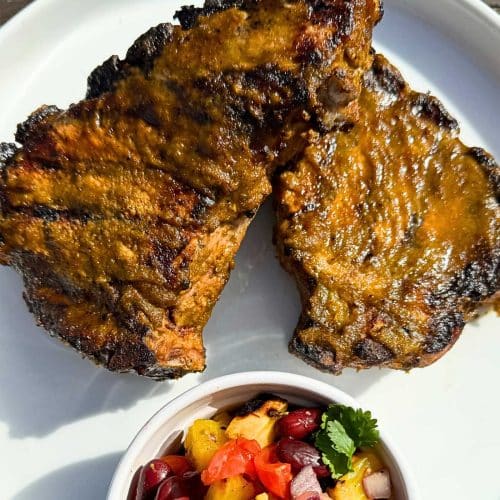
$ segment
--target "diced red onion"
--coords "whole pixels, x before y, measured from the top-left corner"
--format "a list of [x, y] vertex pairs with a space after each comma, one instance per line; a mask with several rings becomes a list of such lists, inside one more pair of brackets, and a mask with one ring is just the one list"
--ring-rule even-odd
[[307, 492], [302, 494], [298, 497], [294, 498], [294, 500], [321, 500], [321, 496], [314, 492]]
[[386, 470], [382, 470], [366, 476], [363, 480], [363, 488], [367, 496], [372, 500], [380, 500], [389, 499], [391, 495], [391, 484], [389, 472]]
[[303, 468], [292, 481], [290, 488], [290, 492], [293, 500], [309, 500], [310, 497], [302, 496], [308, 494], [314, 499], [314, 495], [318, 496], [322, 494], [322, 490], [312, 466], [310, 465]]

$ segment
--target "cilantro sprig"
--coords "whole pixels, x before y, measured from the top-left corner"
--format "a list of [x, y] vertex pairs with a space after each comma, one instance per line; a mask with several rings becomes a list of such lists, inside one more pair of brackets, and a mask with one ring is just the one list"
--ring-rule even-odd
[[377, 427], [377, 420], [372, 417], [371, 412], [332, 403], [323, 414], [321, 425], [315, 436], [315, 445], [321, 453], [323, 462], [328, 466], [333, 478], [337, 479], [352, 470], [352, 458], [356, 450], [361, 447], [373, 447], [379, 440], [379, 433]]

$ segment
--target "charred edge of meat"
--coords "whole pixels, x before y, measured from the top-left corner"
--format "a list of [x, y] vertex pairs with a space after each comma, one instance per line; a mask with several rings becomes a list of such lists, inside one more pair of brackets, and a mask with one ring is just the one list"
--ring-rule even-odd
[[50, 105], [44, 105], [39, 108], [29, 115], [29, 117], [23, 122], [18, 125], [15, 136], [16, 141], [21, 144], [25, 144], [31, 135], [35, 133], [41, 122], [45, 120], [48, 117], [62, 112], [63, 111], [56, 106]]
[[7, 168], [7, 167], [13, 159], [15, 155], [19, 149], [14, 143], [8, 143], [0, 142], [0, 175], [3, 170]]
[[334, 0], [307, 0], [310, 7], [310, 18], [313, 23], [318, 24], [330, 25], [335, 24], [338, 28], [332, 41], [333, 46], [337, 46], [351, 34], [354, 28], [355, 22], [355, 2], [351, 0], [342, 1]]
[[484, 170], [488, 176], [494, 192], [497, 203], [500, 203], [500, 167], [492, 156], [483, 149], [478, 147], [474, 147], [469, 149], [468, 153]]
[[269, 400], [273, 400], [286, 401], [272, 393], [259, 393], [256, 397], [251, 400], [246, 402], [244, 405], [235, 412], [235, 416], [245, 416], [254, 412], [260, 408], [265, 402]]
[[128, 50], [126, 56], [125, 61], [132, 66], [139, 67], [142, 71], [147, 72], [151, 69], [155, 59], [160, 56], [166, 45], [172, 40], [173, 26], [169, 23], [163, 23], [151, 28], [147, 32], [140, 36]]
[[87, 99], [98, 97], [104, 93], [113, 90], [117, 82], [127, 77], [129, 73], [130, 67], [137, 67], [146, 73], [151, 70], [155, 59], [160, 56], [164, 48], [172, 39], [173, 26], [168, 23], [163, 23], [151, 28], [138, 38], [128, 50], [125, 58], [122, 62], [116, 55], [112, 56], [94, 70], [89, 76], [87, 82]]
[[365, 73], [364, 80], [364, 85], [368, 88], [375, 91], [379, 88], [391, 95], [395, 96], [399, 96], [406, 87], [407, 85], [401, 74], [397, 69], [386, 64], [386, 61], [375, 56], [374, 62], [371, 69]]
[[254, 210], [248, 210], [243, 213], [244, 216], [249, 219], [253, 219], [255, 216], [257, 212], [257, 209], [252, 209]]
[[479, 251], [483, 254], [480, 259], [470, 263], [445, 285], [441, 287], [430, 297], [429, 302], [431, 306], [438, 306], [443, 303], [460, 301], [463, 297], [475, 302], [481, 302], [490, 297], [500, 290], [500, 249], [492, 253], [486, 250]]
[[457, 312], [452, 312], [439, 315], [433, 318], [429, 322], [430, 334], [425, 342], [424, 351], [428, 354], [436, 354], [441, 352], [450, 347], [458, 337], [465, 324], [462, 313]]
[[147, 367], [152, 366], [156, 363], [155, 357], [152, 352], [148, 350], [139, 338], [137, 342], [110, 343], [98, 351], [94, 354], [95, 358], [109, 369], [113, 371], [126, 371], [131, 369], [131, 367], [138, 368], [147, 369]]
[[[0, 143], [0, 179], [3, 179], [4, 183], [6, 182], [7, 170], [8, 167], [13, 160], [16, 154], [19, 149], [14, 143]], [[0, 213], [4, 213], [8, 212], [9, 205], [6, 193], [4, 189], [0, 189]], [[4, 243], [4, 238], [0, 232], [0, 245]]]
[[341, 368], [336, 361], [336, 353], [331, 349], [315, 344], [304, 343], [300, 338], [296, 331], [289, 344], [289, 352], [304, 360], [304, 361], [318, 369], [329, 372], [336, 373], [341, 373]]
[[109, 370], [117, 372], [136, 372], [141, 375], [158, 380], [172, 379], [181, 377], [188, 372], [182, 369], [159, 366], [153, 353], [144, 345], [139, 336], [136, 342], [130, 340], [119, 342], [109, 342], [97, 350], [91, 341], [87, 341], [83, 331], [72, 335], [72, 325], [65, 326], [62, 317], [64, 306], [58, 305], [50, 305], [43, 301], [34, 299], [27, 288], [23, 295], [30, 311], [35, 317], [38, 324], [44, 327], [50, 335], [57, 338], [92, 360], [97, 364], [105, 366]]
[[314, 292], [318, 286], [318, 279], [315, 277], [311, 276], [307, 276], [307, 277], [304, 281], [304, 286], [306, 289], [310, 294], [314, 293]]
[[385, 14], [385, 7], [384, 0], [380, 0], [379, 3], [379, 16], [376, 22], [376, 25], [381, 22]]
[[356, 344], [353, 349], [353, 354], [370, 365], [379, 365], [391, 360], [395, 357], [393, 352], [388, 348], [382, 344], [369, 338], [365, 338]]
[[[309, 17], [314, 24], [324, 24], [328, 25], [335, 24], [338, 28], [334, 36], [328, 41], [332, 49], [341, 44], [353, 31], [355, 23], [354, 15], [355, 11], [355, 7], [353, 2], [349, 1], [338, 2], [330, 0], [309, 0]], [[305, 35], [299, 41], [296, 48], [300, 59], [303, 63], [312, 65], [319, 64], [323, 57], [321, 51], [316, 48], [316, 43], [314, 39]]]
[[96, 353], [88, 355], [98, 363], [103, 365], [108, 369], [112, 371], [124, 373], [129, 372], [135, 372], [143, 376], [154, 379], [158, 381], [170, 379], [177, 379], [190, 372], [179, 368], [163, 367], [157, 364], [154, 354], [141, 342], [140, 343], [120, 344], [110, 344]]
[[412, 112], [419, 117], [426, 117], [440, 127], [445, 128], [451, 131], [459, 131], [459, 124], [449, 113], [438, 99], [428, 94], [416, 94], [410, 102], [412, 107]]
[[172, 379], [176, 379], [180, 378], [189, 373], [193, 373], [192, 369], [188, 370], [184, 370], [179, 368], [167, 368], [157, 365], [151, 366], [137, 367], [137, 374], [159, 381], [167, 380]]
[[203, 7], [185, 6], [181, 7], [181, 9], [175, 12], [174, 19], [178, 19], [181, 26], [184, 30], [191, 29], [196, 24], [199, 17], [202, 16], [206, 16], [232, 8], [242, 8], [244, 4], [249, 3], [248, 0], [206, 0]]
[[116, 83], [125, 77], [126, 73], [124, 66], [124, 62], [119, 59], [117, 55], [113, 55], [92, 71], [87, 80], [87, 89], [86, 98], [88, 99], [95, 98], [106, 92], [111, 91]]
[[[335, 23], [339, 28], [332, 43], [338, 43], [351, 34], [354, 26], [354, 20], [355, 2], [352, 0], [305, 0], [310, 9], [309, 14], [312, 21], [318, 24], [331, 24]], [[184, 30], [191, 29], [197, 22], [200, 16], [207, 16], [233, 8], [248, 10], [253, 6], [257, 4], [259, 0], [206, 0], [203, 7], [185, 6], [175, 13], [174, 18], [179, 20], [181, 26]]]
[[77, 295], [76, 290], [67, 283], [64, 283], [46, 263], [42, 256], [23, 251], [19, 251], [11, 255], [12, 260], [9, 264], [22, 276], [26, 290], [42, 286], [53, 289], [55, 293], [60, 293], [65, 294], [72, 298]]

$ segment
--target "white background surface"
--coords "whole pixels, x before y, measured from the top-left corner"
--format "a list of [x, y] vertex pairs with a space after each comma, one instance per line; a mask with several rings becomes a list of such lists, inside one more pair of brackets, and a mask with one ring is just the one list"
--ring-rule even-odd
[[[242, 370], [275, 369], [308, 375], [332, 383], [360, 400], [365, 407], [371, 409], [402, 448], [414, 469], [424, 500], [500, 500], [500, 447], [498, 386], [500, 379], [500, 320], [491, 314], [468, 326], [455, 348], [436, 365], [409, 374], [379, 370], [358, 373], [348, 370], [339, 378], [320, 373], [288, 355], [286, 345], [299, 312], [298, 296], [292, 281], [279, 266], [271, 242], [272, 212], [268, 203], [256, 218], [238, 256], [236, 268], [207, 327], [208, 369], [203, 375], [190, 375], [177, 382], [157, 383], [131, 375], [115, 375], [98, 368], [50, 338], [36, 327], [22, 300], [21, 279], [10, 269], [0, 269], [0, 498], [20, 500], [103, 499], [114, 468], [123, 450], [147, 418], [172, 397], [207, 378]], [[168, 19], [182, 2], [170, 0], [40, 0], [0, 30], [0, 139], [12, 140], [16, 124], [41, 103], [66, 106], [84, 95], [86, 77], [93, 68], [114, 52], [122, 56], [135, 37], [151, 26]], [[386, 15], [375, 36], [375, 46], [390, 56], [417, 90], [432, 90], [462, 123], [463, 138], [467, 143], [483, 146], [500, 158], [500, 30], [486, 14], [466, 6], [475, 0], [386, 0]]]

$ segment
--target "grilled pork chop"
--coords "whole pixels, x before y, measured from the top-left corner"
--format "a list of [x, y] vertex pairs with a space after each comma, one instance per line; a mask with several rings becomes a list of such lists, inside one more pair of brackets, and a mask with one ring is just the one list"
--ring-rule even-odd
[[457, 340], [467, 319], [479, 305], [500, 290], [500, 170], [493, 158], [481, 149], [465, 147], [458, 138], [458, 125], [437, 99], [411, 90], [396, 69], [378, 54], [372, 68], [366, 75], [360, 102], [361, 115], [357, 124], [321, 137], [311, 133], [311, 142], [298, 162], [279, 177], [276, 194], [278, 221], [276, 236], [279, 256], [284, 267], [296, 277], [304, 308], [290, 346], [290, 351], [320, 369], [338, 374], [344, 367], [367, 368], [374, 365], [402, 369], [425, 366], [440, 358]]
[[371, 29], [380, 16], [378, 0], [208, 0], [203, 8], [186, 7], [176, 14], [181, 26], [161, 24], [138, 39], [122, 61], [114, 55], [89, 76], [88, 98], [64, 111], [52, 106], [41, 107], [17, 128], [17, 144], [2, 144], [0, 159], [0, 261], [17, 269], [25, 279], [25, 299], [40, 325], [111, 370], [135, 372], [160, 379], [204, 369], [205, 361], [201, 332], [225, 283], [248, 224], [271, 189], [269, 178], [275, 167], [295, 154], [302, 145], [301, 132], [314, 125], [323, 129], [356, 119], [362, 76], [371, 63], [370, 45]]

